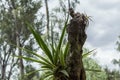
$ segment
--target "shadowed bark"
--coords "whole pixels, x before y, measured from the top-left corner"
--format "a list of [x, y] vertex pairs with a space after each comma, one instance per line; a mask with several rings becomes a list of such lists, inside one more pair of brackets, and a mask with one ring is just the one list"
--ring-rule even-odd
[[86, 80], [85, 70], [84, 69], [82, 59], [82, 48], [86, 40], [87, 36], [85, 32], [85, 29], [88, 23], [88, 20], [84, 14], [77, 13], [73, 12], [75, 11], [71, 8], [69, 9], [70, 15], [72, 18], [70, 21], [70, 22], [67, 27], [68, 39], [68, 40], [70, 44], [70, 49], [69, 54], [67, 58], [67, 63], [69, 76], [69, 80]]

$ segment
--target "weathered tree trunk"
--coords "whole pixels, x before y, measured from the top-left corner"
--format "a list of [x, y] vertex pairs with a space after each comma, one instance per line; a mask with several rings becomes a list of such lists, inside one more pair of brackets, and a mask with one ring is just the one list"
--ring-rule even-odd
[[85, 71], [83, 66], [82, 57], [82, 48], [86, 40], [87, 36], [85, 32], [85, 29], [88, 23], [88, 20], [84, 14], [76, 13], [73, 12], [75, 11], [71, 8], [72, 9], [68, 9], [70, 10], [70, 14], [72, 18], [70, 21], [70, 22], [67, 27], [68, 39], [68, 40], [70, 44], [70, 49], [69, 54], [67, 59], [67, 63], [69, 76], [69, 80], [86, 80], [86, 76]]

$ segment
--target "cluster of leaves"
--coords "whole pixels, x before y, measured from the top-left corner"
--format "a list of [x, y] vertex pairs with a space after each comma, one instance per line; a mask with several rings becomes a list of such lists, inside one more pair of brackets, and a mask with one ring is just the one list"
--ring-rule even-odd
[[84, 58], [83, 61], [86, 71], [87, 80], [106, 80], [107, 76], [105, 71], [100, 67], [101, 66], [97, 64], [96, 61], [95, 62], [92, 58], [88, 57], [86, 58]]
[[69, 45], [68, 42], [64, 48], [63, 45], [62, 45], [66, 29], [67, 23], [67, 22], [66, 20], [64, 27], [64, 29], [63, 30], [58, 44], [52, 44], [54, 43], [50, 44], [46, 44], [44, 40], [42, 38], [40, 34], [28, 23], [27, 22], [28, 27], [34, 36], [34, 37], [36, 40], [39, 46], [42, 50], [44, 54], [43, 56], [38, 54], [35, 52], [31, 51], [27, 49], [21, 48], [22, 49], [26, 51], [26, 52], [31, 54], [35, 56], [36, 56], [37, 59], [30, 57], [19, 56], [19, 58], [23, 58], [23, 59], [39, 63], [41, 64], [41, 69], [39, 70], [44, 70], [44, 73], [42, 74], [46, 74], [45, 78], [47, 79], [50, 78], [48, 79], [53, 78], [55, 78], [56, 75], [63, 74], [66, 76], [68, 76], [66, 69], [65, 71], [66, 66], [65, 59], [67, 55], [69, 49]]
[[[51, 80], [49, 79], [53, 80], [62, 75], [66, 76], [64, 77], [69, 77], [69, 76], [66, 69], [67, 67], [66, 63], [66, 59], [69, 49], [69, 43], [65, 44], [63, 43], [64, 41], [65, 33], [67, 25], [68, 19], [67, 20], [64, 25], [64, 27], [62, 31], [62, 33], [58, 42], [59, 43], [54, 43], [53, 40], [51, 44], [49, 43], [46, 44], [42, 37], [41, 36], [37, 31], [37, 30], [34, 29], [33, 26], [31, 26], [28, 22], [27, 25], [29, 29], [32, 33], [40, 48], [42, 49], [43, 53], [44, 54], [39, 55], [39, 54], [30, 50], [23, 48], [19, 48], [25, 51], [29, 54], [31, 54], [35, 56], [36, 57], [29, 57], [19, 56], [17, 57], [22, 58], [29, 61], [36, 62], [41, 64], [41, 69], [39, 70], [28, 73], [27, 75], [29, 75], [38, 71], [41, 71], [43, 76], [42, 75], [41, 80], [49, 80], [47, 79]], [[89, 51], [83, 54], [83, 58], [85, 58], [89, 56], [94, 50], [90, 50], [92, 51]], [[85, 69], [88, 71], [101, 72], [100, 68], [96, 70], [92, 68], [93, 69]]]
[[[27, 75], [29, 75], [35, 72], [40, 71], [42, 72], [42, 75], [41, 80], [49, 80], [47, 79], [51, 80], [50, 79], [54, 80], [57, 76], [62, 75], [66, 76], [64, 77], [69, 77], [69, 76], [66, 69], [67, 67], [66, 63], [66, 59], [69, 49], [69, 43], [65, 44], [67, 45], [63, 44], [63, 42], [65, 34], [66, 27], [67, 25], [67, 20], [64, 25], [64, 27], [58, 44], [54, 43], [50, 44], [48, 43], [47, 45], [39, 33], [28, 23], [27, 22], [28, 27], [32, 33], [39, 46], [42, 50], [43, 52], [43, 56], [42, 54], [40, 55], [37, 53], [30, 50], [23, 48], [19, 48], [25, 51], [29, 54], [31, 54], [35, 56], [36, 56], [36, 58], [34, 57], [29, 57], [19, 56], [17, 57], [22, 58], [29, 61], [36, 62], [41, 64], [41, 69], [39, 70], [28, 73]], [[83, 58], [85, 58], [89, 56], [94, 50], [90, 50], [92, 51], [89, 51], [83, 54]], [[92, 68], [93, 69], [85, 69], [88, 71], [92, 71], [101, 72], [100, 69], [100, 68], [97, 70], [96, 70]]]

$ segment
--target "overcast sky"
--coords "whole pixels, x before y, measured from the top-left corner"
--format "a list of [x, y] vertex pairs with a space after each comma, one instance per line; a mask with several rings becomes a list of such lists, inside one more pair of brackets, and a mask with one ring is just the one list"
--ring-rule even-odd
[[85, 45], [85, 47], [89, 48], [90, 49], [94, 49], [96, 48], [97, 53], [95, 57], [93, 58], [97, 60], [98, 60], [101, 65], [107, 65], [111, 68], [113, 68], [115, 67], [111, 65], [111, 60], [114, 58], [118, 59], [119, 57], [120, 59], [120, 53], [116, 51], [115, 47], [116, 48], [117, 47], [116, 42], [118, 39], [119, 34], [120, 36], [120, 0], [80, 0], [80, 6], [79, 4], [76, 10], [80, 12], [86, 13], [90, 16], [92, 16], [92, 18], [93, 22], [90, 22], [90, 24], [87, 30], [87, 34], [88, 36], [87, 41]]
[[[111, 60], [116, 59], [120, 59], [120, 52], [117, 52], [116, 49], [117, 45], [116, 44], [117, 39], [118, 41], [118, 37], [120, 34], [120, 0], [80, 0], [80, 5], [77, 6], [76, 10], [77, 12], [86, 13], [89, 17], [90, 15], [93, 21], [90, 21], [90, 24], [87, 30], [87, 34], [88, 36], [87, 40], [85, 44], [85, 47], [89, 49], [89, 50], [96, 49], [97, 54], [93, 58], [98, 61], [98, 63], [104, 66], [106, 65], [110, 68], [114, 68], [116, 67], [112, 65]], [[58, 4], [58, 0], [50, 0], [49, 7], [49, 8], [53, 8], [54, 7]]]

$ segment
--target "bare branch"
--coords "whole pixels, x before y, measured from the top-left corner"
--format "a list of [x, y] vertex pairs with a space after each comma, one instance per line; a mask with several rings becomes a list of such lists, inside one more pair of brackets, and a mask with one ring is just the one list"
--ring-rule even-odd
[[70, 4], [70, 0], [68, 0], [68, 8], [70, 9], [71, 8]]

